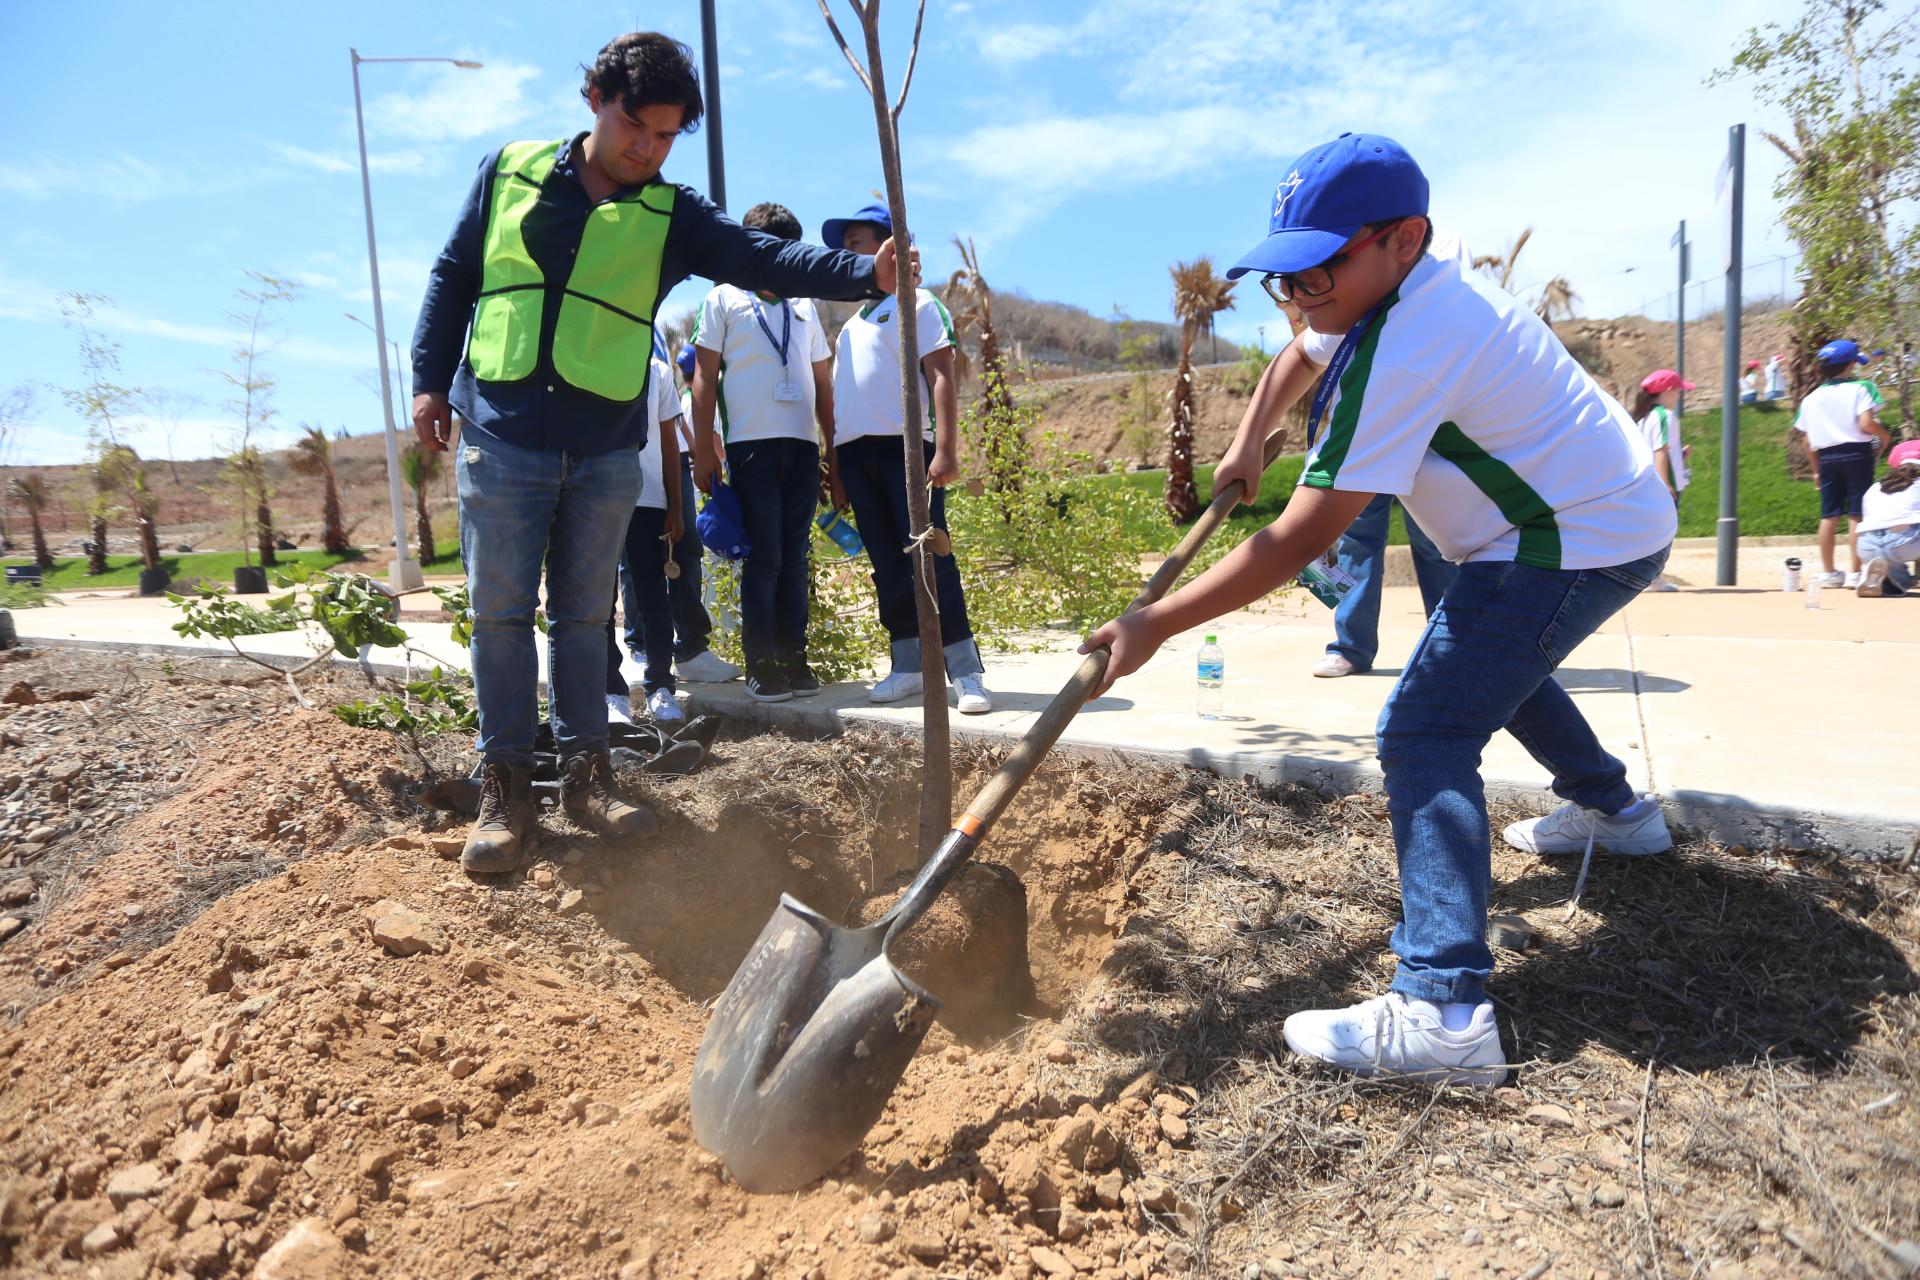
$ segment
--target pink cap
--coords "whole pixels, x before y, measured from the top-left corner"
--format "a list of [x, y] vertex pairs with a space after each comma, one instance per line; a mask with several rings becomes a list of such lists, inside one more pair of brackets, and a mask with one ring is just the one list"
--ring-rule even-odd
[[1696, 384], [1682, 379], [1678, 373], [1670, 369], [1659, 369], [1648, 375], [1641, 383], [1641, 388], [1651, 395], [1659, 395], [1676, 388], [1687, 390], [1696, 390]]
[[1920, 440], [1907, 440], [1894, 445], [1888, 456], [1887, 461], [1890, 468], [1908, 464], [1920, 465]]

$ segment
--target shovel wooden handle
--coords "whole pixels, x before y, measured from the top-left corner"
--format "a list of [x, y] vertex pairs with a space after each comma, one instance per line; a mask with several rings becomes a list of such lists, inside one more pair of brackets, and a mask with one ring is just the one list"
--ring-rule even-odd
[[[1063, 688], [1056, 695], [969, 806], [956, 828], [976, 841], [983, 838], [1083, 706], [1104, 675], [1111, 653], [1104, 645], [1087, 655]], [[1130, 613], [1161, 598], [1182, 577], [1193, 557], [1224, 521], [1244, 491], [1244, 483], [1236, 481], [1221, 491], [1190, 528], [1124, 612]], [[1284, 444], [1285, 428], [1269, 433], [1263, 448], [1263, 469], [1274, 461]]]

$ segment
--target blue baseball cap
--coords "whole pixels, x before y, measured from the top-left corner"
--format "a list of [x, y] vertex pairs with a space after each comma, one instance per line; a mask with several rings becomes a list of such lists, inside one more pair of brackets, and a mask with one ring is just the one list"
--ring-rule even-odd
[[676, 358], [676, 363], [684, 378], [690, 379], [693, 377], [696, 365], [696, 354], [694, 344], [688, 341], [681, 348]]
[[849, 217], [828, 219], [823, 223], [821, 232], [823, 243], [830, 248], [838, 249], [843, 247], [846, 228], [850, 223], [861, 222], [874, 224], [881, 228], [885, 236], [891, 236], [891, 219], [889, 209], [883, 204], [871, 204], [862, 208]]
[[1394, 140], [1379, 135], [1346, 133], [1305, 153], [1294, 162], [1274, 192], [1267, 237], [1225, 274], [1231, 280], [1249, 272], [1295, 272], [1326, 262], [1366, 225], [1428, 212], [1429, 184], [1411, 155]]
[[1869, 362], [1868, 357], [1861, 353], [1857, 343], [1851, 340], [1842, 339], [1830, 342], [1819, 349], [1816, 358], [1822, 365], [1843, 364], [1865, 364]]

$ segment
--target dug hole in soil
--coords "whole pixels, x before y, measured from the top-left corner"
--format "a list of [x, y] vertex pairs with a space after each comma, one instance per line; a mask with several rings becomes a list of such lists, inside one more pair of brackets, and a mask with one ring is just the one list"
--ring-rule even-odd
[[[465, 767], [467, 741], [412, 741], [287, 707], [284, 684], [229, 665], [48, 652], [9, 662], [0, 679], [34, 694], [1, 705], [8, 813], [0, 819], [1, 947], [0, 1260], [10, 1274], [786, 1277], [1648, 1275], [1894, 1275], [1919, 1213], [1912, 876], [1818, 854], [1772, 856], [1691, 844], [1670, 858], [1597, 866], [1580, 913], [1564, 918], [1573, 869], [1500, 851], [1494, 908], [1525, 919], [1540, 941], [1502, 959], [1494, 984], [1516, 1077], [1492, 1095], [1361, 1083], [1301, 1065], [1278, 1039], [1287, 1011], [1377, 995], [1392, 975], [1384, 940], [1397, 914], [1392, 849], [1378, 796], [1326, 798], [1181, 773], [1054, 758], [982, 848], [1025, 887], [1032, 986], [979, 966], [1004, 950], [1005, 877], [974, 872], [916, 930], [901, 963], [950, 1004], [861, 1150], [820, 1182], [790, 1196], [748, 1196], [691, 1140], [685, 1106], [705, 1014], [784, 891], [848, 922], [874, 915], [912, 868], [917, 748], [881, 732], [806, 743], [768, 734], [721, 738], [709, 763], [685, 779], [622, 778], [662, 818], [656, 837], [612, 849], [547, 815], [537, 861], [499, 883], [474, 884], [453, 861], [463, 832], [410, 802], [416, 787]], [[984, 779], [993, 751], [962, 748], [960, 794]], [[358, 697], [357, 677], [334, 675], [315, 699]]]

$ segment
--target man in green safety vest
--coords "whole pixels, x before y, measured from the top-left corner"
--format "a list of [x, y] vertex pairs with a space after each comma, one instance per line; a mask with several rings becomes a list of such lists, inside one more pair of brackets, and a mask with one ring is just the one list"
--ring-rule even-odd
[[561, 760], [563, 806], [574, 821], [610, 839], [631, 839], [654, 828], [653, 815], [614, 791], [608, 755], [605, 624], [612, 607], [617, 559], [641, 483], [637, 450], [646, 443], [645, 395], [657, 306], [675, 284], [692, 274], [782, 296], [854, 300], [888, 296], [899, 281], [891, 240], [872, 256], [821, 249], [742, 228], [694, 190], [658, 178], [674, 141], [699, 123], [703, 104], [689, 49], [664, 34], [635, 32], [603, 47], [581, 87], [594, 127], [570, 139], [508, 143], [483, 161], [449, 241], [432, 268], [413, 343], [415, 430], [423, 448], [447, 448], [455, 409], [465, 422], [456, 461], [462, 553], [473, 614], [472, 654], [483, 778], [480, 814], [466, 841], [462, 864], [477, 874], [512, 870], [532, 822], [531, 765], [537, 729], [535, 608], [545, 568], [552, 729]]

